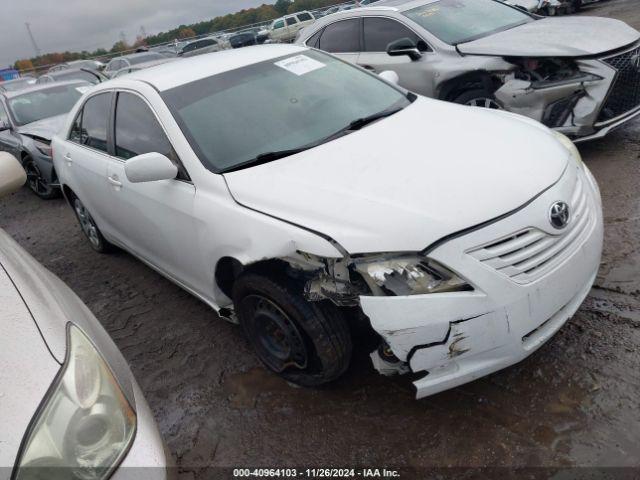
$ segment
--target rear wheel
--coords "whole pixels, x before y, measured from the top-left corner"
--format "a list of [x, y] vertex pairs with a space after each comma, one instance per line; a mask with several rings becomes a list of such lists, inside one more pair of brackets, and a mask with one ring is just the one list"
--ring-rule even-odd
[[493, 94], [484, 89], [474, 89], [462, 93], [453, 99], [455, 103], [457, 103], [470, 106], [487, 108], [492, 109], [502, 110], [502, 106], [498, 103]]
[[93, 218], [80, 200], [80, 199], [74, 196], [72, 199], [73, 208], [82, 230], [84, 234], [89, 241], [90, 246], [98, 253], [110, 253], [114, 248], [114, 246], [106, 240], [100, 231]]
[[339, 310], [332, 304], [306, 301], [295, 283], [285, 278], [277, 282], [266, 276], [247, 272], [234, 283], [233, 294], [234, 304], [241, 326], [259, 358], [268, 368], [288, 381], [307, 387], [317, 386], [335, 380], [345, 372], [349, 365], [352, 351], [352, 345], [348, 327]]
[[31, 191], [41, 198], [47, 200], [55, 198], [60, 195], [59, 189], [50, 185], [48, 181], [43, 176], [36, 162], [29, 157], [25, 157], [23, 164], [27, 177], [27, 184]]

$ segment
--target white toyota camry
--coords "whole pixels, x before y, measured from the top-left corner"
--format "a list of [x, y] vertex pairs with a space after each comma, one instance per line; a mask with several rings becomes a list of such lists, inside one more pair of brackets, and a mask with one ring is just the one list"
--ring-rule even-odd
[[348, 369], [352, 346], [347, 310], [360, 309], [379, 338], [379, 348], [372, 352], [373, 365], [382, 373], [424, 372], [416, 383], [418, 398], [456, 386], [520, 361], [543, 344], [573, 315], [591, 288], [600, 262], [603, 229], [600, 197], [596, 183], [571, 141], [534, 121], [504, 112], [470, 108], [420, 97], [396, 87], [390, 74], [381, 78], [321, 52], [296, 46], [270, 45], [206, 55], [138, 72], [100, 85], [85, 94], [70, 114], [65, 128], [53, 142], [54, 160], [62, 188], [93, 248], [101, 253], [118, 245], [213, 307], [220, 315], [239, 322], [263, 363], [288, 380], [308, 387], [331, 381]]

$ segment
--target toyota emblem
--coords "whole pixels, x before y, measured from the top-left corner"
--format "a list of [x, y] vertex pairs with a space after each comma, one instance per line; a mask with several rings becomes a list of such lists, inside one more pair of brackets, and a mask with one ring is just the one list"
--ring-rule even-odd
[[562, 201], [556, 201], [551, 207], [549, 213], [549, 219], [552, 226], [557, 229], [562, 229], [566, 227], [569, 222], [570, 217], [570, 213], [568, 204]]

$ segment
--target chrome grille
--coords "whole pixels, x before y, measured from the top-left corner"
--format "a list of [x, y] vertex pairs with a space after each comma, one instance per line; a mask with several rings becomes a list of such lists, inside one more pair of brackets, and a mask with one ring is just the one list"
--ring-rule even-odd
[[640, 69], [637, 63], [640, 53], [640, 47], [615, 56], [603, 59], [603, 61], [615, 69], [617, 73], [607, 98], [598, 118], [598, 122], [607, 122], [635, 109], [640, 106]]
[[557, 235], [551, 235], [539, 229], [531, 227], [468, 251], [471, 256], [502, 274], [521, 284], [530, 283], [542, 277], [569, 256], [581, 245], [588, 234], [595, 220], [583, 182], [578, 176], [570, 202], [571, 210], [571, 216], [569, 224], [564, 231]]

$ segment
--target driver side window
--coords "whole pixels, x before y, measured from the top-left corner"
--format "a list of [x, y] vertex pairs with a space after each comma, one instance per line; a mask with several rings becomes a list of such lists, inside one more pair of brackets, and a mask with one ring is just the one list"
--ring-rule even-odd
[[162, 154], [171, 160], [178, 168], [178, 179], [189, 180], [188, 176], [169, 140], [155, 115], [145, 101], [134, 93], [120, 92], [117, 99], [115, 118], [115, 156], [121, 159], [126, 160], [139, 155], [153, 152]]
[[9, 124], [9, 118], [7, 113], [2, 103], [0, 103], [0, 122], [2, 122], [6, 125], [8, 126]]

